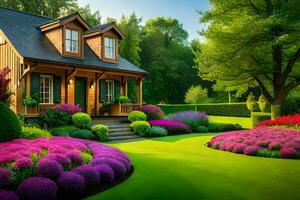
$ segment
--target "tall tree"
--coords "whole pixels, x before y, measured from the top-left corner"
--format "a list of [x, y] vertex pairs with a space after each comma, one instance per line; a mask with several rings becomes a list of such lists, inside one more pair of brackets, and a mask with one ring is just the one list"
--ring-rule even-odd
[[77, 4], [73, 6], [68, 7], [67, 14], [71, 14], [75, 12], [78, 12], [85, 20], [91, 26], [96, 26], [101, 24], [101, 16], [100, 11], [91, 12], [90, 5], [86, 5], [85, 7], [79, 7]]
[[78, 0], [46, 0], [42, 1], [36, 0], [0, 0], [0, 6], [2, 6], [22, 11], [27, 12], [33, 13], [54, 18], [58, 18], [63, 10], [67, 10], [70, 6], [72, 6], [76, 5], [77, 1]]
[[278, 110], [279, 106], [285, 99], [291, 90], [292, 90], [300, 84], [300, 68], [299, 64], [300, 50], [300, 19], [299, 15], [300, 5], [300, 1], [290, 0], [243, 0], [239, 1], [231, 0], [224, 1], [220, 0], [210, 0], [212, 6], [211, 10], [204, 13], [201, 18], [201, 22], [209, 23], [209, 28], [202, 33], [206, 40], [205, 44], [202, 45], [202, 52], [197, 59], [197, 63], [200, 71], [201, 77], [210, 80], [216, 80], [217, 85], [228, 90], [239, 90], [246, 91], [247, 86], [253, 86], [258, 85], [262, 93], [272, 105], [273, 111]]

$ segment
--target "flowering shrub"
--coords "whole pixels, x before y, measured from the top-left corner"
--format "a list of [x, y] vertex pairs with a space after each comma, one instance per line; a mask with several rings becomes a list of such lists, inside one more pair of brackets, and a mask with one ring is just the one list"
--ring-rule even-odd
[[273, 126], [299, 126], [300, 124], [300, 114], [295, 114], [297, 115], [289, 116], [285, 116], [277, 117], [277, 118], [273, 120], [269, 120], [263, 121], [255, 126], [258, 126], [256, 127]]
[[164, 113], [161, 109], [160, 107], [152, 105], [146, 105], [141, 108], [141, 111], [147, 115], [147, 119], [150, 120], [152, 120], [163, 119], [164, 115]]
[[16, 192], [20, 199], [53, 199], [57, 198], [66, 199], [72, 199], [80, 197], [84, 190], [88, 190], [95, 185], [111, 183], [116, 180], [125, 177], [131, 168], [131, 163], [129, 157], [119, 150], [93, 141], [78, 139], [67, 137], [53, 137], [49, 139], [41, 138], [32, 140], [22, 139], [12, 140], [14, 141], [0, 143], [0, 198], [1, 196], [1, 189], [13, 188], [17, 188]]
[[79, 105], [69, 104], [59, 104], [55, 106], [54, 109], [55, 110], [66, 112], [71, 116], [72, 115], [76, 113], [77, 113], [81, 112], [81, 109]]
[[182, 112], [180, 112], [172, 114], [168, 116], [167, 115], [167, 119], [179, 121], [184, 123], [190, 127], [193, 131], [197, 131], [197, 127], [200, 126], [207, 126], [208, 124], [208, 118], [206, 114], [207, 113], [202, 112], [186, 111]]
[[192, 132], [190, 127], [182, 122], [177, 121], [173, 120], [161, 119], [163, 120], [151, 120], [147, 122], [149, 122], [151, 126], [158, 126], [167, 129], [168, 133], [168, 135], [183, 134], [187, 133], [191, 133]]
[[53, 128], [62, 126], [67, 125], [70, 121], [70, 117], [68, 114], [68, 113], [61, 111], [52, 109], [48, 109], [48, 110], [43, 111], [38, 115], [37, 122], [40, 127]]
[[212, 138], [208, 145], [213, 148], [225, 151], [228, 151], [236, 153], [242, 153], [248, 155], [252, 155], [268, 157], [296, 158], [300, 158], [300, 131], [296, 130], [283, 129], [275, 128], [254, 128], [256, 129], [249, 130], [230, 132], [224, 133], [216, 136]]
[[11, 191], [8, 191], [0, 189], [0, 199], [3, 200], [19, 200], [19, 199], [15, 192]]

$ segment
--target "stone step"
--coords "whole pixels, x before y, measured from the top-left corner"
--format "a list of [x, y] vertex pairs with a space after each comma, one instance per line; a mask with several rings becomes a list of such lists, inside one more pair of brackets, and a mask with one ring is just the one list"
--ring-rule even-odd
[[133, 130], [129, 127], [125, 127], [123, 128], [118, 128], [110, 129], [109, 127], [109, 133], [124, 132], [130, 132]]
[[130, 128], [129, 125], [130, 124], [121, 124], [117, 125], [113, 124], [115, 125], [107, 125], [107, 126], [110, 130], [121, 129], [126, 128]]
[[120, 136], [110, 137], [109, 135], [109, 141], [115, 141], [113, 142], [120, 141], [125, 141], [126, 139], [126, 141], [135, 139], [139, 139], [140, 137], [136, 135], [130, 135], [128, 136]]
[[130, 131], [126, 132], [121, 132], [109, 133], [109, 137], [113, 137], [124, 136], [135, 136], [135, 133]]

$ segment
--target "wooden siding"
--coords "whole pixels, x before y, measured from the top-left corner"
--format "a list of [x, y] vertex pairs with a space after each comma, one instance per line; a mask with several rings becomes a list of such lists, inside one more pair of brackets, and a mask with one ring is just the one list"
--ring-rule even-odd
[[0, 34], [3, 38], [5, 41], [5, 43], [0, 45], [0, 68], [9, 67], [11, 70], [9, 77], [11, 79], [10, 83], [9, 88], [14, 94], [12, 97], [12, 101], [11, 108], [13, 111], [17, 112], [19, 103], [20, 104], [22, 104], [22, 101], [18, 101], [19, 94], [20, 95], [22, 95], [21, 90], [18, 90], [18, 85], [20, 85], [19, 81], [22, 71], [21, 71], [23, 63], [23, 59], [22, 57], [16, 50], [8, 39], [0, 29]]
[[102, 57], [102, 40], [100, 35], [94, 35], [96, 36], [92, 36], [85, 39], [86, 42], [95, 54], [101, 59]]
[[62, 38], [63, 34], [62, 27], [58, 27], [58, 28], [53, 29], [46, 32], [45, 33], [45, 34], [52, 44], [53, 44], [60, 54], [62, 54], [63, 50], [63, 43]]

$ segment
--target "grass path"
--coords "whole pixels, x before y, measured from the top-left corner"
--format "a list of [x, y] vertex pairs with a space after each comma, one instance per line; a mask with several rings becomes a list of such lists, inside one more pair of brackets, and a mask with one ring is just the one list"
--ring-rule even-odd
[[253, 157], [215, 150], [208, 148], [204, 145], [212, 136], [212, 134], [203, 135], [197, 134], [192, 134], [188, 135], [184, 135], [145, 140], [136, 142], [112, 144], [127, 153], [131, 157], [135, 170], [134, 174], [124, 183], [104, 192], [87, 199], [92, 200], [98, 199], [107, 200], [172, 200], [176, 199], [197, 200], [203, 199], [208, 200], [218, 199], [227, 200], [292, 200], [300, 199], [300, 160], [290, 160], [266, 158]]

